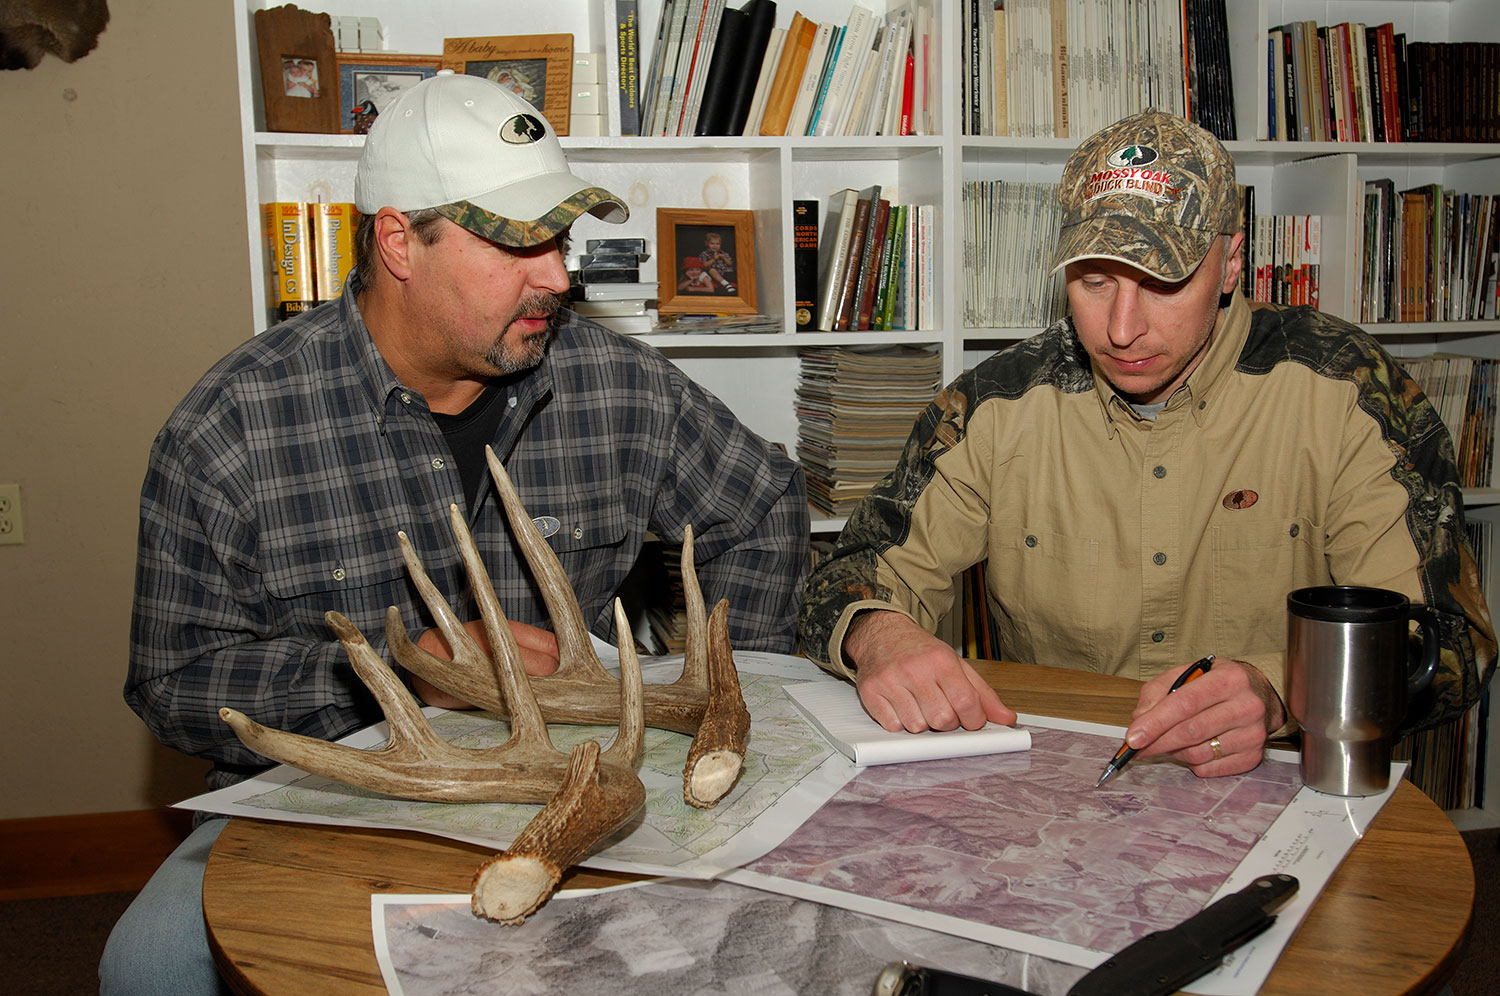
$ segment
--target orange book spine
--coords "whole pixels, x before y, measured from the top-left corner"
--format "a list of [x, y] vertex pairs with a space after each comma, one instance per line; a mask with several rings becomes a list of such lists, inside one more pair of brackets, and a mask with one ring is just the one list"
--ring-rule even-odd
[[817, 30], [817, 22], [811, 21], [798, 12], [789, 28], [767, 101], [760, 132], [764, 136], [780, 136], [785, 134], [792, 108], [795, 102], [803, 73]]

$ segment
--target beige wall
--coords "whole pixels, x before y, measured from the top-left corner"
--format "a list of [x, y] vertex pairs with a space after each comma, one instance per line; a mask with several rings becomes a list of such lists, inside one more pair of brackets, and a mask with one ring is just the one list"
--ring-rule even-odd
[[229, 0], [110, 0], [112, 19], [95, 51], [71, 65], [49, 56], [34, 70], [0, 72], [0, 186], [10, 224], [0, 254], [0, 482], [22, 485], [25, 543], [0, 550], [0, 819], [142, 808], [176, 801], [199, 790], [205, 765], [161, 748], [123, 702], [139, 488], [151, 439], [176, 401], [211, 363], [248, 335], [248, 272], [232, 12]]

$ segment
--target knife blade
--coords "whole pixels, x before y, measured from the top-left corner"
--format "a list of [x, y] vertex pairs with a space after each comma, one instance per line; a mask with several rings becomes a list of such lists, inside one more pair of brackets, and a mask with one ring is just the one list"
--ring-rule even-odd
[[[1176, 926], [1144, 936], [1079, 979], [1066, 996], [1167, 996], [1217, 967], [1227, 954], [1267, 929], [1275, 920], [1275, 913], [1298, 891], [1298, 879], [1282, 873], [1259, 877], [1246, 888], [1217, 901]], [[1005, 984], [903, 962], [893, 962], [882, 968], [872, 991], [874, 996], [1033, 996], [1024, 990]]]

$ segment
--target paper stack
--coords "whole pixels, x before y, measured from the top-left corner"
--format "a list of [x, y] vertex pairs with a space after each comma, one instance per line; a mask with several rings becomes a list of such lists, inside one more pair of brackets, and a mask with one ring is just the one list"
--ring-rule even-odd
[[801, 373], [796, 393], [796, 409], [799, 422], [798, 457], [805, 470], [810, 502], [827, 516], [846, 516], [866, 493], [894, 467], [917, 417], [941, 387], [941, 357], [935, 346], [887, 346], [809, 347], [800, 351]]

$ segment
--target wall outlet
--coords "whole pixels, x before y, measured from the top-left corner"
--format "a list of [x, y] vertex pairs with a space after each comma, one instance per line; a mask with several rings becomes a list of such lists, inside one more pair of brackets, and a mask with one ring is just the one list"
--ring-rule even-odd
[[20, 488], [19, 484], [0, 484], [0, 545], [18, 545], [24, 543]]

